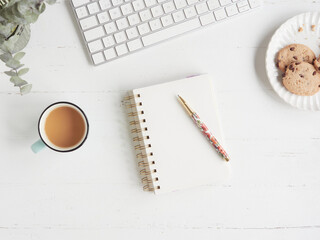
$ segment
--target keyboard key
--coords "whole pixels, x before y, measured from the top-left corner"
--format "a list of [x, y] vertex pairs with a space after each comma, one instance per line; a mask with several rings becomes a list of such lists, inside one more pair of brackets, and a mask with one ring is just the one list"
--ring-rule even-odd
[[91, 17], [86, 18], [82, 20], [80, 20], [80, 24], [82, 29], [85, 30], [86, 30], [95, 26], [98, 25], [98, 22], [95, 16], [91, 16]]
[[218, 0], [208, 0], [207, 3], [207, 4], [209, 8], [209, 10], [213, 10], [220, 7], [220, 4]]
[[91, 42], [90, 41], [95, 39], [100, 38], [105, 35], [105, 33], [102, 27], [100, 26], [95, 28], [84, 32], [84, 35], [87, 42]]
[[167, 15], [161, 18], [162, 23], [164, 27], [168, 26], [174, 23], [172, 16], [170, 15], [171, 14]]
[[246, 1], [242, 1], [238, 3], [237, 4], [238, 8], [240, 8], [244, 6], [247, 6], [248, 4], [249, 3], [245, 0]]
[[90, 0], [72, 0], [73, 6], [76, 7], [77, 7], [90, 2]]
[[154, 31], [159, 29], [163, 26], [162, 25], [159, 19], [154, 19], [156, 20], [153, 20], [149, 22], [151, 30]]
[[101, 22], [101, 24], [104, 23], [105, 23], [109, 21], [110, 19], [110, 18], [107, 12], [101, 12], [103, 13], [99, 13], [97, 16], [100, 24]]
[[127, 39], [126, 35], [124, 31], [114, 34], [115, 39], [117, 43], [121, 43], [127, 40]]
[[109, 12], [111, 19], [115, 19], [121, 17], [121, 12], [119, 7], [115, 7], [117, 8], [110, 9]]
[[126, 29], [126, 33], [129, 39], [132, 39], [138, 37], [139, 35], [138, 31], [136, 27], [132, 27], [134, 28], [131, 28], [127, 30]]
[[103, 49], [103, 47], [102, 43], [100, 39], [97, 40], [89, 43], [88, 42], [88, 46], [91, 53], [96, 52]]
[[116, 57], [117, 56], [115, 51], [114, 48], [111, 48], [106, 50], [105, 49], [104, 54], [106, 59], [109, 60], [110, 60]]
[[100, 11], [99, 7], [97, 2], [93, 2], [95, 3], [92, 3], [88, 5], [87, 6], [88, 9], [90, 14], [94, 14]]
[[248, 10], [250, 9], [249, 5], [244, 6], [239, 8], [239, 12], [249, 11]]
[[211, 23], [215, 22], [215, 20], [214, 16], [212, 12], [209, 13], [202, 16], [200, 16], [200, 20], [202, 25], [205, 26], [203, 25], [207, 25]]
[[221, 10], [214, 11], [214, 14], [217, 21], [224, 19], [227, 17], [224, 9], [219, 9]]
[[152, 17], [151, 13], [149, 9], [147, 9], [139, 13], [140, 15], [141, 20], [143, 21], [147, 21], [151, 19]]
[[187, 18], [191, 18], [197, 15], [196, 11], [194, 6], [193, 6], [186, 8], [184, 11], [184, 12]]
[[128, 17], [129, 22], [130, 26], [136, 25], [136, 24], [140, 23], [140, 19], [138, 14], [136, 13], [134, 14], [133, 14], [129, 16]]
[[113, 7], [114, 6], [118, 6], [122, 4], [123, 2], [123, 0], [112, 0]]
[[164, 14], [163, 10], [161, 6], [158, 6], [151, 8], [151, 11], [154, 18], [155, 16], [155, 18], [163, 15]]
[[146, 33], [150, 32], [150, 28], [148, 24], [149, 23], [146, 23], [142, 24], [138, 26], [138, 30], [140, 34], [141, 35], [148, 34]]
[[109, 34], [113, 33], [117, 31], [117, 28], [114, 22], [111, 22], [105, 25], [104, 24], [105, 31], [106, 29], [107, 34]]
[[182, 10], [177, 12], [176, 12], [172, 14], [174, 21], [175, 22], [179, 22], [184, 20], [185, 18], [184, 14], [183, 14]]
[[145, 47], [165, 40], [170, 38], [181, 34], [192, 30], [200, 27], [201, 25], [198, 18], [195, 18], [184, 22], [164, 29], [160, 31], [155, 32], [149, 35], [142, 37], [142, 41]]
[[111, 0], [100, 0], [99, 3], [101, 9], [104, 10], [108, 9], [112, 7], [112, 5], [110, 1]]
[[135, 11], [139, 11], [143, 9], [144, 9], [145, 5], [143, 1], [144, 0], [137, 0], [132, 3]]
[[102, 52], [98, 52], [100, 53], [93, 54], [92, 57], [94, 64], [98, 64], [104, 62], [105, 60], [103, 56]]
[[123, 14], [124, 15], [128, 15], [132, 13], [133, 13], [133, 8], [131, 3], [129, 3], [121, 6], [121, 10]]
[[105, 47], [108, 48], [114, 45], [115, 45], [115, 41], [113, 37], [114, 36], [108, 36], [102, 39]]
[[143, 47], [142, 43], [140, 39], [136, 39], [136, 40], [131, 41], [127, 43], [129, 50], [130, 51], [135, 51]]
[[123, 44], [118, 46], [117, 45], [116, 49], [118, 56], [124, 55], [124, 54], [128, 53], [128, 50], [126, 44]]
[[261, 6], [261, 0], [249, 0], [249, 3], [251, 8], [255, 8]]
[[231, 6], [226, 7], [226, 11], [228, 16], [232, 16], [238, 14], [238, 10], [236, 6], [235, 5], [231, 5]]
[[169, 1], [171, 2], [164, 3], [163, 6], [165, 13], [169, 13], [175, 11], [176, 9], [175, 10], [175, 6], [173, 2], [174, 1]]
[[149, 7], [153, 6], [157, 4], [156, 0], [145, 0], [145, 4], [148, 8]]
[[177, 22], [183, 21], [185, 18], [184, 14], [182, 10], [179, 11], [172, 14], [173, 16], [174, 21]]
[[187, 3], [186, 0], [174, 0], [174, 4], [175, 2], [176, 9], [180, 9], [185, 7], [186, 5], [187, 7]]
[[88, 16], [88, 12], [86, 8], [87, 7], [82, 6], [84, 7], [81, 7], [76, 9], [76, 13], [79, 19], [83, 18], [84, 17]]
[[119, 30], [122, 30], [128, 27], [129, 27], [129, 26], [128, 22], [126, 18], [124, 18], [117, 20], [116, 23]]
[[231, 3], [231, 0], [219, 0], [221, 5], [222, 6], [223, 6], [227, 5]]
[[198, 0], [187, 0], [188, 5], [190, 5], [200, 2]]
[[203, 2], [196, 5], [196, 7], [197, 13], [200, 14], [204, 13], [209, 11], [208, 7], [206, 3], [207, 2]]

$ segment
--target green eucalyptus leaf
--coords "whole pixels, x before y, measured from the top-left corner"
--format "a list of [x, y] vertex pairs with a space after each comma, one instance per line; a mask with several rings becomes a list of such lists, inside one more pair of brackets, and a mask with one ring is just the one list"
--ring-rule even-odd
[[19, 38], [19, 36], [17, 35], [13, 35], [15, 36], [10, 37], [10, 39], [6, 41], [1, 45], [0, 44], [0, 49], [1, 49], [5, 52], [9, 53], [13, 53], [16, 41], [17, 42]]
[[29, 84], [24, 80], [22, 79], [18, 76], [14, 76], [10, 78], [10, 81], [15, 85], [13, 86], [18, 86], [20, 87], [26, 84]]
[[10, 7], [5, 8], [1, 13], [2, 17], [7, 20], [7, 22], [11, 23], [20, 24], [24, 24], [24, 20], [23, 20], [22, 16], [17, 9], [17, 5], [15, 4]]
[[[17, 25], [16, 23], [12, 22], [8, 22], [0, 24], [0, 35], [1, 35], [5, 38], [9, 37], [14, 31], [16, 29]], [[0, 14], [1, 16], [1, 12]]]
[[57, 0], [45, 0], [45, 2], [51, 5], [57, 2], [55, 1]]
[[4, 19], [1, 15], [0, 18], [0, 22], [1, 24], [6, 22], [5, 17]]
[[[17, 2], [21, 0], [5, 0], [9, 3], [6, 4], [6, 8], [11, 6], [15, 4]], [[3, 1], [4, 0], [2, 0], [2, 1]]]
[[39, 16], [39, 13], [35, 12], [33, 12], [29, 15], [24, 16], [26, 21], [29, 23], [33, 23], [36, 22]]
[[37, 19], [40, 14], [41, 13], [37, 7], [38, 5], [42, 3], [37, 2], [39, 1], [21, 0], [15, 5], [17, 5], [17, 9], [19, 13], [24, 19], [27, 23], [32, 23], [36, 22]]
[[32, 5], [33, 5], [35, 4], [31, 2], [33, 1], [28, 1], [30, 2], [23, 0], [20, 1], [16, 3], [18, 4], [15, 4], [15, 6], [17, 10], [20, 14], [25, 15], [30, 14], [32, 11]]
[[10, 59], [6, 64], [6, 66], [14, 69], [17, 69], [25, 65], [23, 64], [22, 64], [18, 61], [14, 59]]
[[37, 4], [37, 8], [41, 14], [42, 13], [45, 11], [46, 7], [45, 3], [44, 2], [40, 3], [38, 6]]
[[[25, 48], [25, 47], [28, 43], [30, 38], [30, 25], [28, 24], [26, 25], [19, 25], [17, 28], [16, 33], [19, 37], [18, 38], [14, 43], [14, 47], [12, 51], [12, 53], [16, 53], [21, 51], [21, 50]], [[10, 39], [11, 41], [11, 38]]]
[[25, 24], [25, 21], [23, 20], [23, 16], [24, 15], [20, 14], [18, 7], [18, 6], [16, 3], [11, 9], [12, 12], [11, 15], [15, 20], [16, 23], [21, 24]]
[[9, 53], [4, 53], [0, 55], [0, 59], [4, 62], [6, 63], [7, 62], [12, 59], [12, 55]]
[[24, 95], [30, 92], [32, 88], [32, 84], [27, 84], [25, 85], [24, 85], [20, 87], [20, 91], [21, 95]]
[[23, 68], [18, 71], [18, 76], [21, 76], [25, 74], [29, 71], [29, 68]]
[[4, 73], [9, 76], [17, 76], [17, 73], [14, 71], [5, 71]]
[[20, 53], [16, 53], [13, 58], [15, 58], [13, 59], [19, 61], [20, 60], [25, 56], [25, 52], [18, 52]]
[[40, 3], [38, 1], [30, 0], [22, 0], [18, 2], [17, 3], [13, 8], [16, 6], [17, 12], [19, 13], [15, 13], [15, 16], [21, 17], [24, 22], [24, 24], [32, 23], [36, 22], [41, 12], [39, 11], [37, 7]]

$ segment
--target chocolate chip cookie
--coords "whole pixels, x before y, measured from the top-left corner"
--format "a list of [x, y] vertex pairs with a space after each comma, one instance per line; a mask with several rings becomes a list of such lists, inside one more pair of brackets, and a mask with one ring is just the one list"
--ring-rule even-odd
[[287, 90], [294, 94], [304, 96], [311, 96], [317, 93], [320, 89], [320, 73], [316, 71], [315, 67], [311, 64], [306, 62], [295, 62], [297, 63], [292, 63], [287, 67], [286, 71], [283, 75], [283, 84]]
[[302, 44], [290, 44], [279, 51], [277, 56], [276, 63], [277, 67], [283, 72], [285, 72], [286, 67], [293, 62], [305, 62], [312, 63], [315, 58], [316, 58], [315, 55], [311, 49], [306, 46]]
[[319, 58], [314, 60], [314, 66], [317, 71], [320, 72], [320, 56]]

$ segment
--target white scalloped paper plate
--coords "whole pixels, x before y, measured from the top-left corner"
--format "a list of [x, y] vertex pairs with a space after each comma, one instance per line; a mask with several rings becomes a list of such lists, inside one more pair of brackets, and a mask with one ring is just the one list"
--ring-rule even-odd
[[[304, 44], [313, 50], [317, 57], [320, 52], [320, 12], [308, 12], [296, 16], [288, 20], [278, 28], [271, 39], [267, 49], [266, 58], [266, 69], [269, 80], [273, 88], [282, 99], [293, 106], [302, 109], [307, 110], [320, 111], [320, 92], [312, 96], [300, 96], [293, 94], [286, 90], [282, 83], [282, 74], [277, 68], [275, 62], [276, 55], [279, 50], [289, 44], [296, 43]], [[312, 25], [316, 25], [316, 30], [314, 31], [310, 30]], [[298, 32], [299, 27], [303, 27], [303, 32]]]

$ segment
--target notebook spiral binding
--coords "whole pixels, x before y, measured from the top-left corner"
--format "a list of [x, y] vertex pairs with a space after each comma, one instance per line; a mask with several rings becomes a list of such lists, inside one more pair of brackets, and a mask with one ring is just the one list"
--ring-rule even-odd
[[160, 189], [159, 179], [157, 176], [156, 162], [153, 160], [154, 156], [152, 149], [152, 145], [150, 142], [151, 138], [149, 135], [147, 124], [147, 120], [143, 117], [144, 113], [142, 99], [140, 94], [130, 94], [124, 98], [125, 106], [127, 108], [128, 112], [130, 130], [133, 137], [133, 141], [139, 168], [140, 172], [141, 180], [144, 185], [142, 190], [149, 191], [155, 191]]

